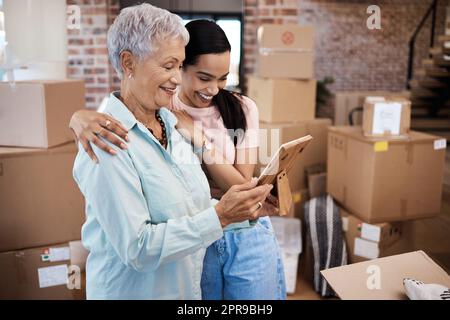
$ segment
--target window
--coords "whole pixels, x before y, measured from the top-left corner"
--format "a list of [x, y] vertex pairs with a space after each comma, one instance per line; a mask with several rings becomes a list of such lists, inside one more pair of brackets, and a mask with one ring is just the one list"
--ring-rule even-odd
[[224, 31], [231, 46], [230, 69], [230, 73], [227, 79], [227, 88], [234, 90], [239, 90], [240, 84], [240, 65], [241, 59], [242, 37], [242, 19], [240, 15], [234, 14], [227, 15], [219, 14], [189, 14], [177, 13], [182, 17], [185, 24], [196, 19], [205, 19], [214, 20]]

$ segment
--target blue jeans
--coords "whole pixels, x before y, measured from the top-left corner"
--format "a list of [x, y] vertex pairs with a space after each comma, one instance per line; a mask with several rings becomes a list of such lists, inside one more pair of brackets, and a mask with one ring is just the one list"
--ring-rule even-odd
[[202, 298], [206, 300], [286, 300], [286, 294], [284, 270], [279, 247], [269, 217], [259, 218], [255, 226], [247, 228], [232, 230], [224, 232], [224, 236], [208, 247], [205, 256], [201, 282]]

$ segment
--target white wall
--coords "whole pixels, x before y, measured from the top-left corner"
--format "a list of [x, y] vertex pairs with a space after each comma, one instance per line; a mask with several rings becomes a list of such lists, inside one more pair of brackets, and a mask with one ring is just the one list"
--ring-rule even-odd
[[67, 62], [67, 25], [66, 4], [66, 0], [3, 0], [3, 6], [5, 17], [5, 21], [6, 41], [16, 63], [27, 65], [28, 70], [14, 70], [16, 80], [37, 79], [59, 79], [66, 78]]

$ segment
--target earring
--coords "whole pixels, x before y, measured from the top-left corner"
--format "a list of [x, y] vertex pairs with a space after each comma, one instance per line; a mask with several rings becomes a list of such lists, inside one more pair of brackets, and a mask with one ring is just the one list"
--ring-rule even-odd
[[130, 73], [128, 77], [130, 80], [133, 76], [132, 73]]

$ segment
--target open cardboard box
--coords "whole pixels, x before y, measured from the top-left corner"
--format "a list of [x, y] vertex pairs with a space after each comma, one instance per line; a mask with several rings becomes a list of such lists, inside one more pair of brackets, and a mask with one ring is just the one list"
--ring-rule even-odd
[[435, 283], [450, 287], [450, 276], [423, 251], [412, 252], [368, 261], [320, 271], [339, 297], [344, 300], [400, 300], [407, 299], [403, 285], [403, 278], [411, 278], [419, 280], [425, 283]]

